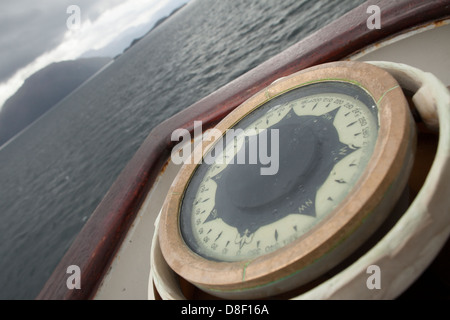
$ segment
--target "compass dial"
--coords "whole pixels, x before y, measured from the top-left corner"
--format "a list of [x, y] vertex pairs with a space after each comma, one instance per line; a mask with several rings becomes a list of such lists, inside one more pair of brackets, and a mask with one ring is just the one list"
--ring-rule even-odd
[[414, 129], [406, 100], [396, 81], [387, 72], [365, 63], [347, 62], [336, 62], [314, 67], [281, 79], [244, 102], [218, 124], [215, 133], [205, 134], [205, 139], [194, 152], [194, 159], [202, 158], [203, 162], [185, 164], [171, 187], [162, 210], [159, 226], [159, 242], [164, 258], [175, 273], [206, 292], [223, 298], [254, 298], [267, 297], [297, 288], [317, 279], [342, 263], [375, 233], [389, 214], [405, 187], [414, 157]]
[[[258, 109], [234, 126], [217, 144], [221, 148], [213, 148], [209, 153], [215, 152], [213, 161], [200, 165], [186, 190], [181, 209], [181, 229], [184, 240], [193, 251], [204, 257], [220, 261], [240, 261], [269, 253], [290, 243], [308, 231], [328, 215], [352, 189], [369, 161], [376, 141], [378, 129], [377, 109], [375, 103], [365, 91], [351, 84], [330, 82], [312, 85], [294, 91], [280, 100], [276, 99], [267, 105]], [[272, 172], [264, 174], [263, 168], [269, 171], [268, 161], [263, 158], [270, 155]], [[328, 93], [317, 93], [319, 85], [321, 90], [326, 89]]]

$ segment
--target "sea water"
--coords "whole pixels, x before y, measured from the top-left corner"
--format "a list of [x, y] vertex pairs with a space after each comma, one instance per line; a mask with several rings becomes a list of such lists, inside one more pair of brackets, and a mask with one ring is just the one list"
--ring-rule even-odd
[[325, 0], [317, 1], [295, 0], [192, 0], [189, 4], [149, 34], [94, 78], [70, 95], [7, 145], [0, 149], [0, 299], [34, 299], [72, 242], [115, 179], [153, 128], [166, 119], [336, 19], [363, 2], [362, 0]]

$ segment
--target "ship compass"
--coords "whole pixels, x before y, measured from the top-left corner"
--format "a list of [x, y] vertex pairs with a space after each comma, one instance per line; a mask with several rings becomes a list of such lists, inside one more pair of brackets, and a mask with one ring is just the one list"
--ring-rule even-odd
[[280, 79], [239, 106], [215, 127], [223, 134], [215, 139], [206, 139], [195, 152], [202, 152], [202, 162], [184, 165], [170, 190], [162, 212], [159, 230], [161, 250], [169, 266], [179, 275], [202, 290], [219, 297], [228, 298], [259, 298], [273, 296], [306, 284], [337, 265], [350, 255], [377, 230], [398, 199], [405, 185], [413, 157], [414, 129], [406, 100], [398, 84], [387, 72], [369, 64], [350, 62], [338, 62], [315, 67]]

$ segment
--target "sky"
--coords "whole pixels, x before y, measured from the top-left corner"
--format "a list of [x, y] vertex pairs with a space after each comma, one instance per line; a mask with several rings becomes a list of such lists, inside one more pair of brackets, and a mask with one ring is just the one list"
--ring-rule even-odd
[[81, 57], [98, 56], [107, 56], [114, 57], [128, 47], [132, 40], [145, 34], [160, 18], [168, 15], [176, 8], [190, 0], [38, 0], [1, 0], [0, 5], [0, 108], [9, 97], [15, 93], [30, 75], [54, 62], [77, 59]]

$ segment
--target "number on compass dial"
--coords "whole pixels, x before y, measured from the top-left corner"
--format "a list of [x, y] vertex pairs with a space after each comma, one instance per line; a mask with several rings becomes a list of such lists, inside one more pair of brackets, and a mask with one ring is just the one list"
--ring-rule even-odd
[[[218, 261], [238, 261], [253, 258], [273, 251], [295, 240], [312, 228], [331, 212], [350, 191], [357, 181], [369, 160], [377, 137], [378, 123], [374, 107], [343, 93], [310, 95], [272, 107], [241, 129], [234, 131], [234, 139], [222, 139], [227, 143], [211, 165], [202, 164], [196, 172], [198, 183], [195, 190], [190, 191], [193, 196], [183, 199], [181, 215], [189, 215], [189, 223], [180, 225], [185, 242], [199, 255]], [[261, 168], [268, 167], [267, 161], [261, 161], [261, 142], [266, 143], [266, 155], [270, 154], [272, 161], [278, 161], [276, 174], [261, 174]]]

